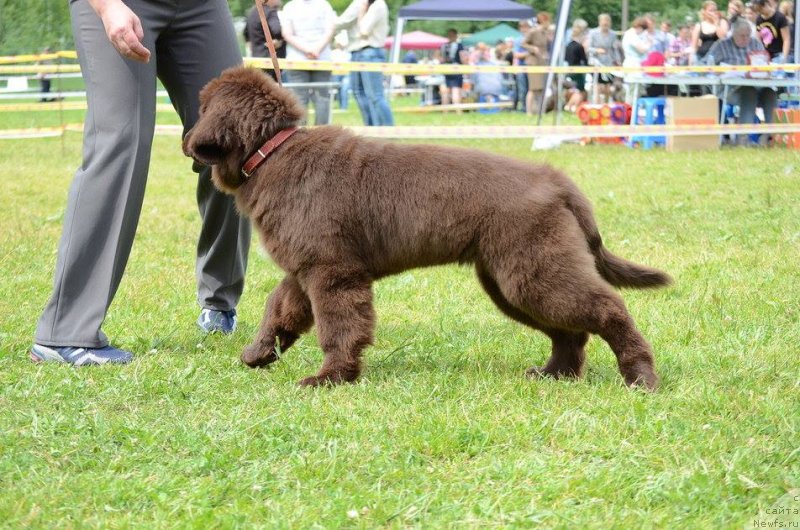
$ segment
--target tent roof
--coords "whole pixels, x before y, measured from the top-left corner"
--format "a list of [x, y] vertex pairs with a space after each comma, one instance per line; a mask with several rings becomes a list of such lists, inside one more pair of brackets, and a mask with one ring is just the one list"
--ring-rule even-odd
[[[449, 42], [447, 38], [422, 31], [414, 31], [403, 34], [401, 38], [401, 49], [438, 49], [445, 43]], [[394, 36], [388, 36], [385, 42], [385, 47], [390, 48], [393, 44], [394, 40]]]
[[460, 20], [516, 20], [533, 17], [536, 11], [531, 7], [508, 0], [422, 0], [419, 2], [400, 8], [398, 17], [406, 19], [437, 19]]
[[506, 23], [501, 23], [493, 27], [473, 34], [462, 39], [463, 44], [468, 45], [474, 45], [480, 42], [483, 42], [489, 45], [493, 45], [498, 41], [503, 40], [509, 37], [516, 38], [522, 35], [521, 33]]

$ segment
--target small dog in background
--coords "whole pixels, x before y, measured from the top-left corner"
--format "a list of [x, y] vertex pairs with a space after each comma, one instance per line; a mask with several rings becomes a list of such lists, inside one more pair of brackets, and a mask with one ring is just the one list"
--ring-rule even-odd
[[[324, 361], [318, 373], [299, 382], [311, 386], [354, 381], [361, 372], [361, 352], [372, 342], [375, 318], [371, 285], [375, 280], [413, 268], [453, 263], [474, 264], [481, 284], [498, 308], [513, 320], [545, 333], [552, 341], [552, 354], [545, 366], [528, 369], [529, 376], [581, 377], [585, 361], [584, 347], [591, 332], [609, 343], [626, 384], [654, 389], [658, 382], [650, 346], [642, 337], [613, 286], [643, 288], [665, 285], [671, 281], [666, 273], [629, 262], [610, 253], [602, 243], [589, 202], [570, 179], [553, 168], [478, 151], [435, 145], [410, 145], [363, 138], [334, 125], [293, 130], [303, 117], [303, 109], [293, 95], [258, 70], [240, 67], [226, 71], [202, 90], [200, 119], [184, 140], [184, 154], [212, 167], [212, 178], [217, 188], [234, 195], [241, 213], [250, 217], [268, 253], [287, 274], [270, 296], [257, 338], [242, 352], [242, 361], [253, 368], [272, 363], [315, 323]], [[264, 162], [248, 176], [241, 170], [251, 155]], [[279, 145], [261, 146], [277, 136], [286, 139]]]

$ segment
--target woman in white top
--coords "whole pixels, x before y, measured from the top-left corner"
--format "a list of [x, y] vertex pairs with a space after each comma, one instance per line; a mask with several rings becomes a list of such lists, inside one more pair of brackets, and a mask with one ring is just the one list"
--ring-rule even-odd
[[[330, 60], [330, 43], [333, 37], [336, 14], [330, 4], [325, 0], [291, 0], [284, 8], [281, 14], [282, 35], [287, 44], [286, 59], [290, 61], [318, 60], [325, 61]], [[295, 92], [306, 109], [313, 93], [315, 112], [315, 125], [330, 124], [330, 111], [329, 90], [328, 86], [294, 87]], [[330, 83], [332, 71], [300, 70], [287, 70], [286, 79], [288, 83], [306, 84], [311, 83]]]
[[[388, 10], [385, 0], [353, 0], [346, 10], [336, 21], [336, 28], [348, 30], [348, 49], [351, 53], [351, 62], [387, 62], [384, 46], [389, 31]], [[365, 125], [370, 126], [394, 126], [393, 116], [384, 91], [384, 77], [381, 72], [363, 71], [353, 71], [350, 78], [352, 89]]]
[[643, 17], [637, 17], [633, 22], [630, 28], [623, 34], [622, 45], [624, 56], [623, 67], [638, 67], [647, 56], [652, 46], [652, 41], [647, 29], [647, 23]]

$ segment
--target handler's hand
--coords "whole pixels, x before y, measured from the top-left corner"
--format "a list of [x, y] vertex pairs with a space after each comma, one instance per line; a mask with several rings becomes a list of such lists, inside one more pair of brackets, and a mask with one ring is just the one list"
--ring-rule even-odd
[[145, 37], [139, 17], [122, 2], [108, 2], [99, 14], [105, 27], [106, 33], [111, 43], [124, 57], [145, 63], [149, 62], [150, 56], [150, 51], [144, 47], [141, 41]]

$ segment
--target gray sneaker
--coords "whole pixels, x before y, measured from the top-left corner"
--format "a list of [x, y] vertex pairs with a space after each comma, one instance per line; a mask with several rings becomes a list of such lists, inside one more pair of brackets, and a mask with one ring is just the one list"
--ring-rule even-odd
[[198, 317], [197, 324], [204, 333], [212, 333], [219, 332], [225, 334], [230, 334], [235, 331], [237, 323], [236, 311], [234, 309], [227, 311], [223, 311], [211, 309], [203, 309]]
[[116, 364], [127, 364], [133, 360], [133, 354], [127, 351], [109, 346], [101, 348], [91, 348], [46, 346], [38, 344], [34, 344], [30, 351], [30, 357], [32, 361], [36, 363], [47, 362], [57, 362], [69, 364], [75, 366], [98, 365], [111, 363]]

